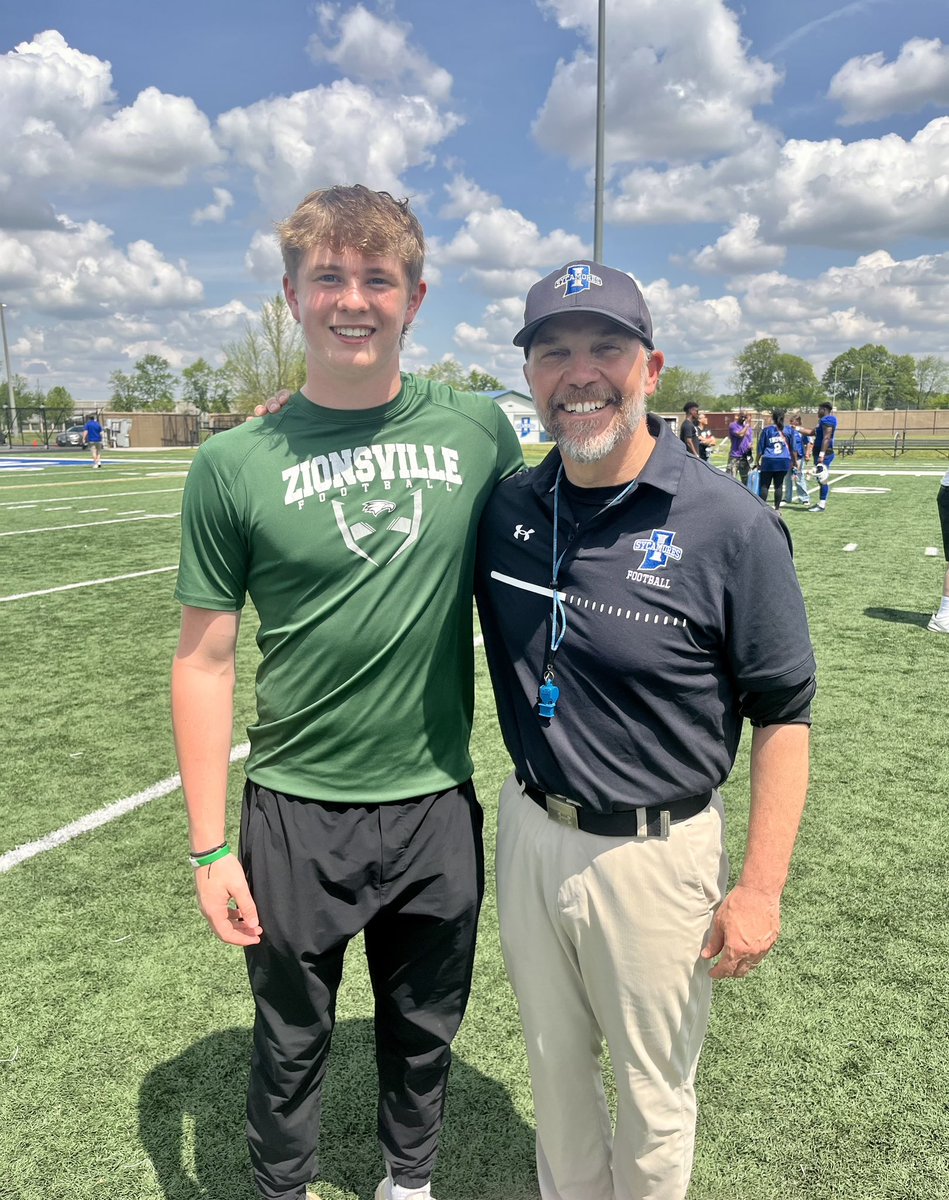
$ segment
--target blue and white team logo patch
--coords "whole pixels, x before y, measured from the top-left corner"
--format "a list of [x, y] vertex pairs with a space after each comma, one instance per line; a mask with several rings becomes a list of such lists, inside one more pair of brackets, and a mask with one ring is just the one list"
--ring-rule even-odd
[[633, 547], [635, 551], [644, 551], [644, 556], [638, 570], [656, 570], [666, 567], [670, 559], [677, 562], [681, 559], [683, 551], [679, 546], [674, 545], [675, 532], [666, 530], [654, 529], [649, 538], [641, 538], [634, 541]]
[[602, 279], [592, 273], [589, 266], [585, 264], [576, 264], [568, 267], [566, 273], [555, 282], [555, 288], [565, 287], [564, 297], [566, 297], [590, 290], [592, 285], [599, 286], [603, 285]]

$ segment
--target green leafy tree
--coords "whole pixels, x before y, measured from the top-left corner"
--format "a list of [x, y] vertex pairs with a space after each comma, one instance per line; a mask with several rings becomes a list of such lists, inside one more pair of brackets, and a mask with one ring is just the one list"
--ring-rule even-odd
[[781, 353], [776, 356], [774, 364], [775, 395], [783, 399], [785, 407], [811, 408], [816, 406], [825, 396], [811, 364], [801, 357], [788, 353]]
[[137, 360], [131, 373], [127, 373], [117, 370], [110, 374], [111, 391], [110, 406], [113, 411], [174, 411], [175, 377], [167, 360], [155, 354], [148, 354]]
[[419, 377], [429, 379], [463, 391], [486, 392], [504, 390], [504, 385], [495, 376], [474, 367], [466, 375], [460, 363], [450, 355], [437, 362], [416, 372]]
[[[37, 387], [31, 387], [27, 379], [18, 373], [14, 373], [12, 378], [14, 402], [18, 420], [28, 420], [44, 402], [45, 396], [41, 389]], [[0, 403], [5, 411], [9, 409], [9, 397], [5, 375], [0, 384]]]
[[173, 411], [175, 406], [175, 393], [176, 381], [168, 361], [159, 355], [147, 354], [135, 363], [133, 374], [133, 389], [143, 410], [158, 411]]
[[681, 411], [685, 403], [696, 403], [701, 408], [709, 408], [713, 406], [715, 398], [711, 383], [711, 376], [709, 372], [698, 372], [677, 366], [662, 370], [659, 379], [658, 389], [651, 406], [666, 412]]
[[708, 411], [736, 411], [742, 408], [740, 397], [734, 394], [724, 393], [716, 396], [708, 402], [705, 406]]
[[263, 304], [256, 324], [247, 323], [243, 336], [237, 341], [225, 346], [225, 364], [221, 369], [229, 385], [232, 407], [239, 412], [249, 412], [257, 405], [284, 388], [293, 391], [299, 390], [306, 378], [305, 351], [301, 332], [290, 311], [283, 296], [279, 294]]
[[778, 342], [773, 338], [764, 338], [748, 343], [734, 359], [733, 386], [743, 404], [759, 407], [764, 396], [773, 395], [778, 392], [777, 382], [778, 360], [781, 354]]
[[867, 344], [859, 348], [852, 347], [831, 361], [822, 379], [823, 387], [838, 408], [847, 409], [861, 408], [896, 409], [919, 406], [919, 392], [916, 375], [916, 363], [910, 355], [899, 356], [891, 354], [883, 345]]
[[481, 370], [473, 369], [467, 374], [466, 389], [480, 393], [505, 390], [503, 383], [494, 376]]
[[134, 411], [136, 406], [132, 383], [132, 376], [120, 370], [115, 370], [110, 374], [109, 379], [111, 390], [109, 405], [113, 411], [126, 412]]
[[230, 411], [231, 387], [227, 372], [222, 369], [214, 369], [204, 358], [200, 358], [182, 370], [182, 399], [202, 413]]
[[915, 366], [918, 402], [920, 407], [936, 407], [935, 402], [949, 390], [949, 361], [931, 354], [915, 359]]
[[75, 400], [65, 387], [58, 385], [50, 389], [45, 398], [45, 405], [47, 422], [52, 425], [65, 425], [73, 415], [75, 410]]

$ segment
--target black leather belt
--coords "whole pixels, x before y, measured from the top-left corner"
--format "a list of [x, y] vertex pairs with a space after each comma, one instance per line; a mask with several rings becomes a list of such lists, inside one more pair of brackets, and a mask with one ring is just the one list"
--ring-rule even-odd
[[592, 812], [565, 797], [546, 792], [526, 783], [516, 773], [515, 778], [526, 795], [539, 806], [546, 810], [549, 818], [563, 824], [586, 832], [603, 836], [648, 837], [668, 837], [669, 826], [692, 817], [707, 807], [713, 794], [711, 790], [699, 795], [678, 800], [664, 806], [647, 806], [605, 814]]

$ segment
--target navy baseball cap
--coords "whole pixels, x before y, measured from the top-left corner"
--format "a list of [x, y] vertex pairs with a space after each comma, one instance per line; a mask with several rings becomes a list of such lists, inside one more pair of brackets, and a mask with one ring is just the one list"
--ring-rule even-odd
[[534, 335], [541, 324], [550, 318], [565, 312], [580, 311], [602, 315], [631, 332], [644, 343], [649, 350], [654, 350], [651, 318], [643, 295], [636, 283], [624, 272], [593, 262], [572, 262], [551, 273], [531, 287], [526, 300], [523, 327], [513, 339], [513, 344], [527, 350]]

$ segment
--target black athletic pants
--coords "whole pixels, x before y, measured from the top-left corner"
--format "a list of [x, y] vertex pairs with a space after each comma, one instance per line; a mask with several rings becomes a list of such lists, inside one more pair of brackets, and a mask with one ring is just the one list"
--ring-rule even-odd
[[783, 497], [783, 488], [785, 477], [787, 473], [787, 468], [778, 471], [768, 470], [761, 468], [759, 474], [759, 487], [758, 494], [761, 499], [767, 502], [769, 489], [773, 482], [775, 499], [774, 507], [779, 508]]
[[249, 781], [245, 790], [240, 853], [263, 928], [262, 943], [245, 950], [256, 1010], [247, 1113], [248, 1143], [258, 1190], [263, 1200], [304, 1200], [306, 1184], [316, 1175], [321, 1089], [326, 1070], [345, 949], [351, 938], [362, 930], [375, 1001], [376, 1054], [379, 1080], [378, 1127], [381, 1146], [396, 1183], [418, 1187], [428, 1180], [434, 1166], [451, 1056], [450, 1043], [461, 1021], [470, 991], [477, 920], [484, 889], [482, 813], [470, 781], [448, 791], [391, 804], [330, 804], [274, 793]]

